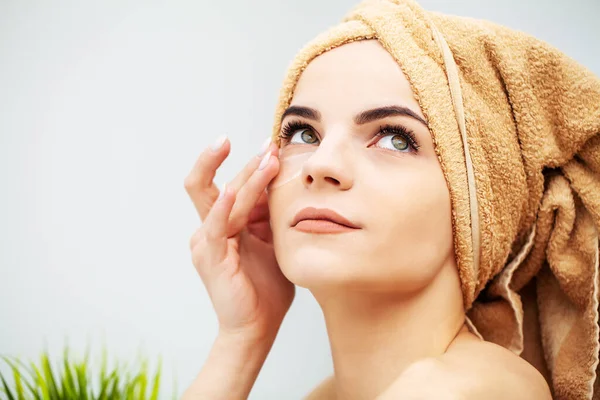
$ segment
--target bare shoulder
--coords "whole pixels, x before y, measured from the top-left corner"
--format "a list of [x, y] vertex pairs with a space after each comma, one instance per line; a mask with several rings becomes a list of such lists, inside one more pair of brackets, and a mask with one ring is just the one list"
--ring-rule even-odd
[[[552, 400], [551, 393], [546, 381], [539, 371], [526, 361], [501, 346], [480, 340], [470, 333], [461, 333], [449, 348], [445, 354], [439, 357], [424, 359], [412, 365], [377, 399], [417, 398], [455, 399], [466, 400], [477, 399]], [[335, 400], [332, 375], [320, 383], [303, 400]]]
[[423, 399], [466, 400], [480, 399], [493, 400], [507, 399], [516, 400], [552, 400], [550, 390], [543, 376], [527, 362], [503, 347], [482, 341], [469, 333], [460, 335], [442, 356], [423, 359], [409, 366], [377, 400], [384, 400], [402, 398]]
[[302, 399], [305, 400], [335, 400], [335, 393], [333, 385], [333, 376], [330, 376], [317, 385], [307, 396]]
[[465, 387], [469, 388], [475, 392], [486, 392], [486, 399], [502, 399], [506, 398], [517, 399], [529, 399], [552, 400], [551, 394], [547, 382], [539, 371], [525, 360], [503, 347], [493, 343], [480, 340], [470, 333], [460, 334], [444, 355], [439, 358], [446, 372], [456, 375], [462, 375], [462, 381]]

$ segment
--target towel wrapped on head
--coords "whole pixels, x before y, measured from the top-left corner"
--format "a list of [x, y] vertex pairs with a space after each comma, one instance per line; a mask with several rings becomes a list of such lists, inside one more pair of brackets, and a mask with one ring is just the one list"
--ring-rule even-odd
[[412, 0], [366, 0], [353, 9], [341, 23], [316, 38], [301, 50], [290, 67], [282, 89], [276, 114], [273, 136], [277, 142], [282, 114], [289, 105], [301, 73], [312, 59], [330, 49], [356, 40], [377, 39], [395, 59], [408, 79], [429, 125], [436, 151], [450, 191], [455, 252], [468, 321], [474, 331], [486, 340], [499, 344], [528, 360], [546, 376], [556, 399], [581, 399], [600, 398], [600, 381], [597, 377], [599, 352], [598, 289], [600, 210], [600, 79], [555, 48], [529, 35], [485, 21], [427, 12]]

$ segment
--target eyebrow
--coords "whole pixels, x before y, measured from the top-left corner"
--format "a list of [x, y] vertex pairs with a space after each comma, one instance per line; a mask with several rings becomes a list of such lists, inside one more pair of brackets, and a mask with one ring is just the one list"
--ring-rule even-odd
[[[428, 128], [428, 123], [416, 113], [405, 106], [392, 105], [390, 106], [380, 107], [364, 111], [354, 117], [354, 122], [358, 125], [362, 125], [377, 120], [392, 116], [408, 116], [420, 122]], [[319, 111], [309, 107], [299, 106], [291, 106], [286, 109], [281, 118], [281, 120], [290, 115], [302, 117], [319, 122], [321, 119], [321, 115]]]
[[318, 122], [321, 120], [321, 116], [320, 112], [314, 109], [308, 107], [298, 106], [291, 106], [286, 109], [281, 118], [282, 121], [286, 116], [291, 116], [289, 115], [303, 117], [309, 119], [314, 120]]
[[427, 127], [428, 127], [428, 123], [416, 113], [410, 109], [406, 107], [402, 106], [393, 105], [391, 106], [382, 107], [364, 111], [362, 112], [355, 117], [354, 120], [357, 125], [360, 125], [377, 120], [392, 116], [396, 116], [400, 115], [412, 117]]

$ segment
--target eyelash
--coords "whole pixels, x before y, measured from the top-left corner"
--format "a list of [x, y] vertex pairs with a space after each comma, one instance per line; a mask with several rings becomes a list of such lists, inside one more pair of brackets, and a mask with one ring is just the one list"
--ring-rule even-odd
[[309, 129], [315, 131], [310, 125], [302, 122], [296, 121], [290, 121], [281, 128], [281, 132], [280, 137], [283, 140], [288, 141], [293, 135], [297, 131], [303, 129]]
[[[381, 137], [392, 135], [400, 135], [406, 140], [415, 153], [420, 147], [413, 132], [403, 126], [386, 124], [387, 125], [380, 126], [379, 130], [376, 134], [376, 136]], [[286, 144], [290, 139], [298, 130], [305, 129], [311, 129], [314, 133], [314, 129], [308, 124], [298, 121], [290, 121], [282, 127], [280, 137]]]

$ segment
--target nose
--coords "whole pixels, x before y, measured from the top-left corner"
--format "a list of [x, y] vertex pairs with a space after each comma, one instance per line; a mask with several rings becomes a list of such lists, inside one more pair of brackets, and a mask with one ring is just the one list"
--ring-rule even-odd
[[305, 188], [322, 189], [330, 188], [340, 190], [347, 190], [351, 188], [354, 182], [353, 171], [351, 160], [351, 153], [350, 149], [331, 135], [327, 135], [329, 136], [321, 142], [315, 152], [305, 163], [302, 168], [302, 180]]

